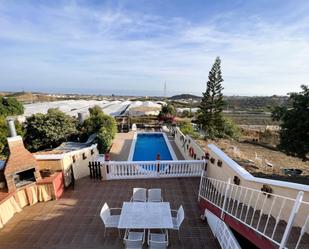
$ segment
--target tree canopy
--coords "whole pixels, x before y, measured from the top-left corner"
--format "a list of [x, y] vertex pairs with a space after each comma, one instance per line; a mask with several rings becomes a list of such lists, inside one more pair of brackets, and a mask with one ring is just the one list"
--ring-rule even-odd
[[[0, 97], [0, 153], [0, 157], [4, 158], [4, 155], [7, 154], [7, 150], [5, 150], [5, 149], [7, 145], [7, 138], [9, 134], [8, 131], [7, 122], [6, 120], [7, 116], [21, 115], [24, 111], [24, 108], [22, 104], [14, 98], [12, 98]], [[23, 130], [21, 125], [20, 125], [18, 121], [15, 121], [15, 125], [17, 133], [17, 134], [22, 135], [23, 135]]]
[[179, 127], [183, 134], [188, 135], [189, 135], [194, 138], [198, 138], [199, 136], [200, 135], [196, 132], [195, 131], [190, 121], [186, 120], [184, 121], [183, 121], [179, 123]]
[[0, 97], [0, 116], [4, 116], [4, 117], [12, 115], [20, 115], [24, 113], [24, 108], [22, 104], [14, 98], [8, 97], [9, 98], [4, 97]]
[[222, 92], [223, 88], [221, 84], [224, 81], [222, 77], [221, 68], [221, 61], [219, 57], [217, 57], [209, 73], [206, 89], [207, 90], [203, 93], [203, 97], [200, 106], [200, 112], [198, 116], [198, 122], [206, 133], [206, 137], [212, 138], [221, 136], [224, 128], [224, 121], [222, 117], [222, 111], [225, 104], [223, 98]]
[[86, 119], [82, 127], [82, 131], [88, 136], [95, 133], [97, 134], [96, 142], [98, 143], [98, 148], [100, 152], [100, 153], [104, 153], [108, 151], [116, 134], [117, 130], [117, 125], [116, 120], [112, 117], [104, 113], [100, 107], [99, 106], [95, 106], [91, 108], [89, 108], [90, 118]]
[[300, 157], [304, 160], [308, 160], [309, 146], [309, 90], [308, 86], [302, 85], [301, 87], [302, 91], [298, 93], [291, 93], [289, 99], [288, 105], [276, 107], [272, 114], [273, 119], [281, 122], [280, 139], [280, 143], [278, 147], [282, 150], [288, 154]]
[[158, 118], [161, 122], [162, 121], [169, 123], [172, 123], [174, 120], [176, 112], [174, 106], [169, 103], [167, 104], [162, 106], [162, 108], [158, 116]]
[[31, 151], [36, 151], [44, 149], [52, 148], [58, 146], [63, 142], [68, 140], [71, 136], [77, 133], [76, 124], [76, 120], [70, 116], [64, 113], [57, 109], [49, 109], [47, 114], [35, 114], [27, 118], [25, 126], [26, 132], [25, 137], [25, 141], [27, 148]]
[[234, 139], [239, 139], [241, 136], [241, 130], [237, 124], [230, 118], [226, 117], [223, 117], [223, 122], [224, 120], [223, 126], [224, 124], [223, 131], [224, 137], [226, 137]]

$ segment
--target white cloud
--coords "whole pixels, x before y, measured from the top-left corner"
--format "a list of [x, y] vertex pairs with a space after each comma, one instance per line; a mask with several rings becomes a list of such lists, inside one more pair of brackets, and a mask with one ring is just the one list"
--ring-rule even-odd
[[[161, 91], [164, 80], [167, 81], [169, 92], [188, 92], [199, 93], [204, 90], [209, 70], [216, 56], [221, 56], [225, 90], [225, 94], [246, 94], [255, 95], [284, 94], [291, 91], [297, 91], [300, 84], [309, 83], [309, 33], [309, 19], [304, 17], [288, 25], [278, 22], [269, 23], [255, 16], [248, 18], [247, 23], [232, 23], [233, 13], [217, 16], [200, 23], [195, 23], [182, 17], [166, 17], [129, 11], [120, 7], [115, 9], [104, 7], [97, 8], [81, 6], [73, 2], [59, 6], [19, 6], [12, 4], [0, 4], [0, 51], [2, 55], [0, 59], [0, 87], [9, 88], [8, 84], [19, 86], [21, 81], [31, 84], [35, 87], [45, 84], [47, 88], [53, 87], [84, 88], [86, 84], [89, 89], [109, 89], [113, 88]], [[225, 28], [234, 25], [231, 30]], [[220, 18], [220, 25], [216, 24]]]

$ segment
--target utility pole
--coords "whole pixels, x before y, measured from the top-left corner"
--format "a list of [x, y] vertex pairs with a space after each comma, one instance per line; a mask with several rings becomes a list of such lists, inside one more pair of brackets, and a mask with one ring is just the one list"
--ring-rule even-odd
[[166, 99], [166, 81], [164, 84], [164, 99]]

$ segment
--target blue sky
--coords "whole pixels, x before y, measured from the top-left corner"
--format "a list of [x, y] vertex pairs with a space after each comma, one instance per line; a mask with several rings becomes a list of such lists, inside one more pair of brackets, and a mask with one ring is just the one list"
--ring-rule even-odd
[[110, 94], [128, 94], [163, 95], [163, 86], [166, 81], [168, 95], [179, 93], [201, 94], [205, 89], [208, 73], [216, 56], [220, 56], [222, 60], [222, 71], [224, 79], [224, 95], [260, 95], [285, 94], [292, 91], [299, 91], [300, 84], [309, 84], [309, 0], [257, 0], [209, 1], [169, 0], [85, 1], [74, 0], [34, 1], [0, 0], [0, 90], [70, 92]]

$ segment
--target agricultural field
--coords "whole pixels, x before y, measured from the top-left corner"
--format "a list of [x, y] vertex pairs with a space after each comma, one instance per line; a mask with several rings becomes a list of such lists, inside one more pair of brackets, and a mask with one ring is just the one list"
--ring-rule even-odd
[[278, 122], [272, 120], [271, 115], [271, 113], [267, 112], [249, 112], [244, 111], [240, 112], [224, 112], [224, 116], [225, 116], [232, 119], [236, 124], [241, 125], [278, 125]]

